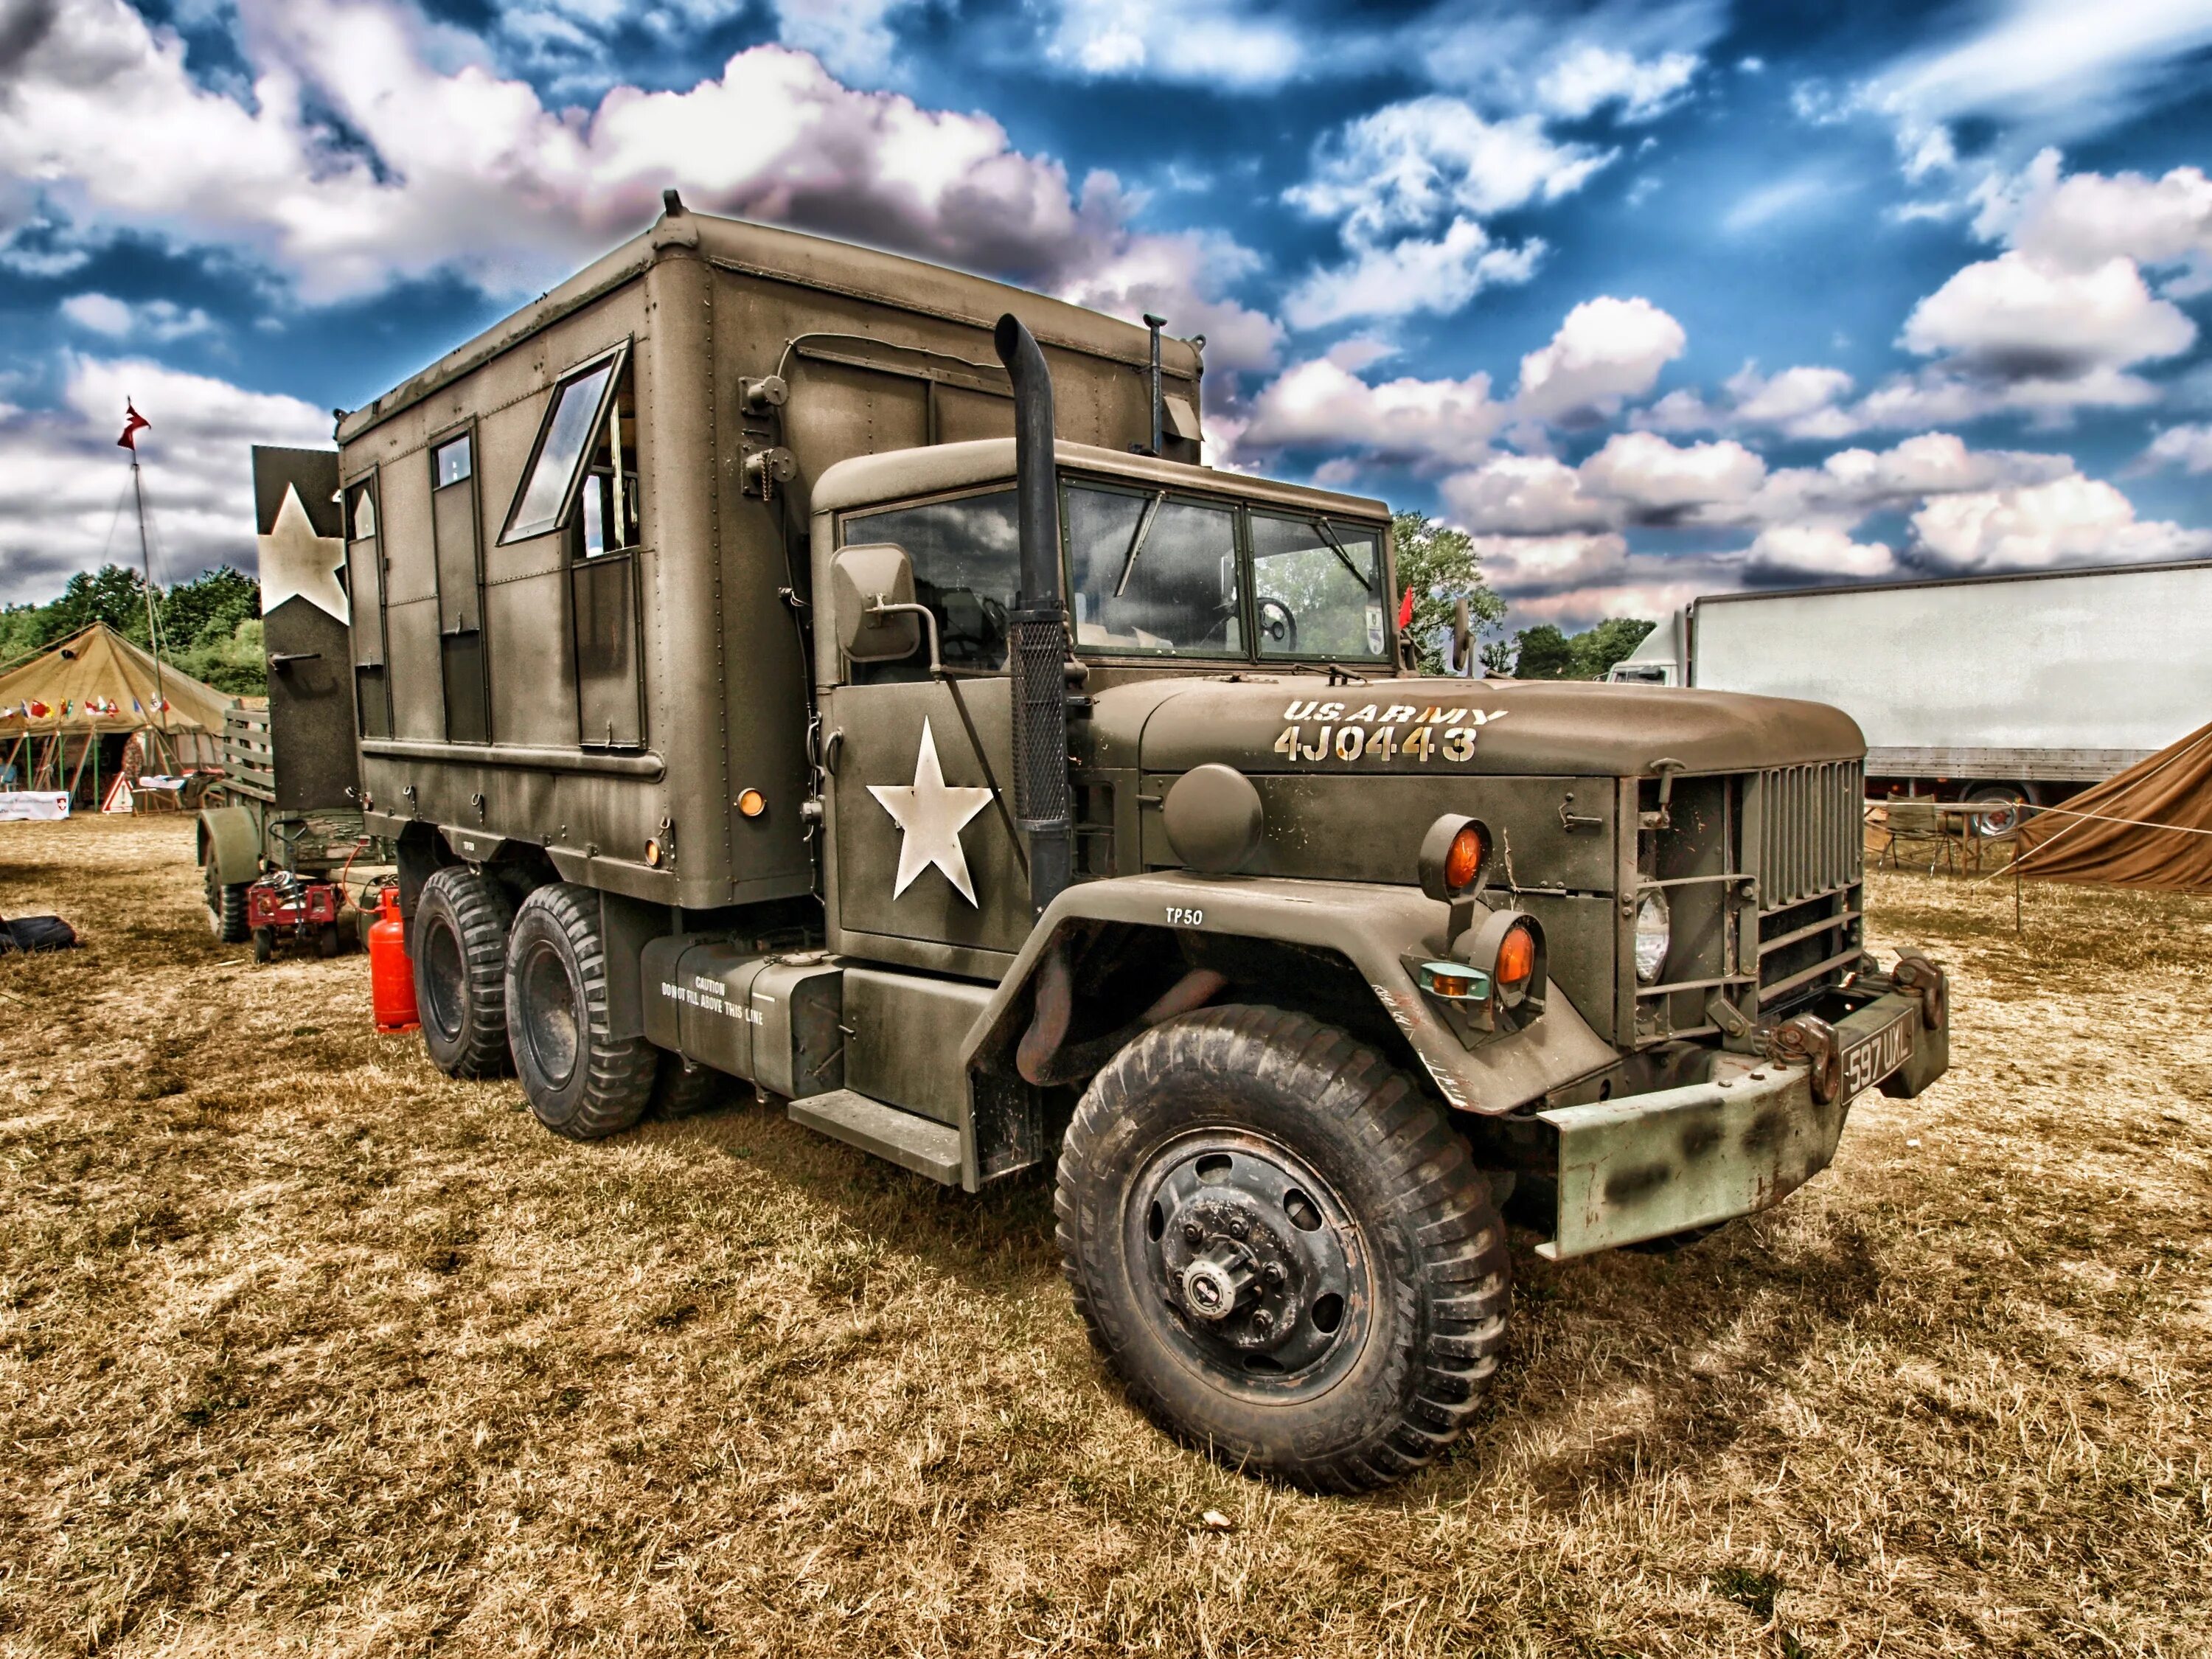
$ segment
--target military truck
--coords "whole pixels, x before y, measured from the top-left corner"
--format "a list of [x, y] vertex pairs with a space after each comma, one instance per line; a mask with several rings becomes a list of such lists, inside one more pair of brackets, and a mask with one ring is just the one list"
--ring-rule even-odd
[[1829, 1164], [1855, 1094], [1916, 1094], [1946, 1066], [1946, 979], [1921, 957], [1881, 967], [1862, 945], [1859, 732], [1823, 706], [1708, 693], [1418, 678], [1401, 625], [1385, 504], [1200, 465], [1201, 345], [910, 259], [687, 211], [673, 195], [651, 229], [338, 425], [366, 823], [396, 842], [428, 1055], [458, 1076], [515, 1071], [532, 1112], [557, 1135], [592, 1139], [693, 1103], [717, 1076], [747, 1081], [800, 1124], [969, 1193], [1054, 1162], [1059, 1242], [1082, 1317], [1133, 1397], [1164, 1426], [1232, 1464], [1321, 1489], [1363, 1489], [1408, 1474], [1454, 1442], [1499, 1361], [1510, 1297], [1504, 1206], [1528, 1219], [1550, 1259], [1686, 1237], [1771, 1205]]

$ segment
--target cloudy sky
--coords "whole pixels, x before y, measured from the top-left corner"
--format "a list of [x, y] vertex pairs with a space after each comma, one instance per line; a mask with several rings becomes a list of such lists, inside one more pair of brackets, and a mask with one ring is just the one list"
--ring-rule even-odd
[[649, 222], [669, 184], [696, 206], [874, 243], [1207, 335], [1209, 459], [1382, 495], [1475, 532], [1517, 624], [1657, 612], [1697, 592], [1762, 585], [2212, 555], [2212, 0], [2018, 0], [1796, 4], [1530, 0], [0, 0], [0, 600], [49, 598], [69, 571], [137, 550], [118, 508], [127, 458], [112, 447], [126, 393], [155, 423], [143, 445], [164, 580], [253, 556], [246, 445], [328, 442], [332, 406], [356, 407]]

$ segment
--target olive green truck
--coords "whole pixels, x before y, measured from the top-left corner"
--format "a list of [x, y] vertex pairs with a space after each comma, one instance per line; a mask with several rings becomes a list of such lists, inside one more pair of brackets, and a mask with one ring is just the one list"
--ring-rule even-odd
[[398, 849], [425, 1046], [449, 1073], [516, 1073], [534, 1114], [564, 1137], [609, 1136], [741, 1079], [808, 1127], [969, 1193], [1053, 1160], [1060, 1243], [1079, 1311], [1133, 1399], [1164, 1426], [1231, 1463], [1321, 1489], [1360, 1489], [1406, 1475], [1454, 1442], [1500, 1360], [1510, 1301], [1505, 1213], [1536, 1230], [1546, 1258], [1683, 1239], [1774, 1204], [1828, 1164], [1856, 1093], [1917, 1094], [1947, 1066], [1945, 975], [1917, 956], [1882, 967], [1862, 946], [1861, 734], [1823, 705], [1683, 690], [1419, 677], [1400, 618], [1385, 505], [1200, 465], [1201, 345], [923, 263], [688, 211], [672, 193], [652, 228], [337, 426], [362, 811]]

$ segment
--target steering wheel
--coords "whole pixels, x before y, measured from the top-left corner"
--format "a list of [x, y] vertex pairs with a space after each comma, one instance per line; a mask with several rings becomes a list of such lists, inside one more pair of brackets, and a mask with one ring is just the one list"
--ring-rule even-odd
[[[1263, 596], [1258, 601], [1258, 630], [1263, 637], [1279, 642], [1287, 651], [1296, 652], [1297, 644], [1297, 624], [1294, 613], [1281, 599], [1270, 596]], [[1268, 617], [1273, 611], [1280, 620], [1271, 623]]]

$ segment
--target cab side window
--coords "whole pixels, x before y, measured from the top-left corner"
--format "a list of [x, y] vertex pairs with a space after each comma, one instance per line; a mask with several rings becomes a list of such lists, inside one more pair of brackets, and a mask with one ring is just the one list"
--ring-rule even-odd
[[[916, 599], [937, 617], [942, 660], [947, 667], [991, 673], [1005, 668], [1009, 617], [1019, 585], [1019, 544], [1014, 490], [1002, 490], [849, 517], [844, 520], [844, 544], [891, 543], [904, 549], [912, 565]], [[918, 680], [928, 675], [926, 649], [905, 662], [852, 665], [855, 683]]]

